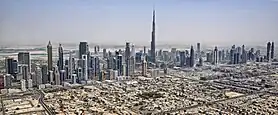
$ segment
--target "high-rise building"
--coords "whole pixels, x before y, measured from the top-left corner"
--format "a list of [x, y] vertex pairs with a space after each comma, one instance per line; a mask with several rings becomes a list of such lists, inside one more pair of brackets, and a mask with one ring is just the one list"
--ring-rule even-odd
[[83, 68], [84, 72], [83, 70], [84, 78], [83, 80], [87, 81], [88, 79], [88, 66], [87, 59], [88, 61], [87, 55], [82, 55], [82, 59], [84, 60], [84, 67]]
[[200, 58], [201, 52], [201, 48], [200, 50], [201, 44], [199, 43], [197, 43], [197, 58]]
[[58, 67], [56, 66], [52, 69], [54, 69], [54, 73], [55, 85], [61, 85], [60, 77], [60, 73]]
[[130, 74], [133, 76], [135, 73], [136, 59], [135, 46], [133, 43], [131, 47], [131, 51], [130, 64]]
[[143, 58], [142, 65], [142, 76], [146, 76], [147, 74], [147, 63], [145, 59], [146, 58]]
[[123, 56], [119, 54], [118, 56], [117, 54], [117, 58], [116, 67], [118, 71], [118, 76], [122, 76], [123, 74], [123, 64], [122, 59], [123, 61], [122, 57]]
[[61, 84], [63, 84], [66, 78], [66, 71], [64, 70], [60, 70], [60, 80]]
[[155, 10], [153, 10], [153, 15], [152, 24], [152, 28], [151, 43], [151, 54], [150, 58], [151, 56], [151, 61], [152, 63], [156, 63], [156, 49], [155, 44], [156, 46], [155, 41]]
[[22, 65], [22, 79], [25, 79], [27, 81], [30, 75], [30, 72], [28, 70], [28, 65]]
[[22, 91], [26, 91], [26, 81], [27, 80], [23, 79], [21, 81], [21, 89]]
[[268, 61], [270, 61], [270, 54], [271, 46], [271, 42], [268, 42], [267, 45], [266, 59]]
[[42, 76], [42, 69], [39, 67], [37, 67], [35, 73], [36, 77], [36, 81], [37, 80], [35, 85], [38, 86], [42, 84], [42, 79], [43, 81]]
[[19, 52], [18, 55], [18, 64], [20, 65], [24, 64], [28, 66], [28, 71], [31, 72], [31, 66], [30, 53], [28, 52]]
[[16, 76], [18, 72], [18, 65], [17, 60], [15, 60], [12, 58], [6, 58], [5, 61], [6, 73], [8, 74], [12, 74], [10, 75]]
[[184, 67], [185, 61], [185, 51], [181, 51], [179, 52], [180, 54], [180, 67]]
[[5, 84], [3, 83], [5, 83], [4, 79], [5, 81], [4, 76], [3, 74], [0, 74], [0, 90], [3, 89], [4, 89]]
[[82, 59], [82, 55], [89, 55], [90, 51], [89, 53], [89, 46], [87, 42], [80, 42], [79, 47], [79, 59]]
[[242, 50], [241, 57], [241, 61], [242, 63], [246, 63], [247, 61], [247, 53], [245, 49], [245, 47], [246, 46], [242, 45]]
[[216, 65], [218, 64], [218, 48], [216, 46], [213, 53], [213, 64]]
[[236, 52], [235, 45], [233, 45], [230, 51], [230, 62], [231, 64], [235, 64], [235, 56], [236, 58], [235, 54]]
[[193, 46], [191, 46], [190, 53], [190, 67], [194, 67], [195, 62], [194, 64], [195, 61], [194, 56], [194, 50]]
[[63, 52], [63, 48], [61, 44], [59, 44], [58, 51], [58, 58], [59, 56], [58, 61], [58, 68], [59, 70], [63, 70], [64, 68], [64, 63]]
[[4, 86], [5, 88], [9, 88], [13, 85], [11, 85], [12, 81], [12, 75], [10, 74], [6, 74], [4, 77]]
[[131, 54], [130, 47], [130, 43], [128, 42], [126, 42], [125, 53], [125, 65], [126, 63], [125, 71], [125, 75], [128, 76], [130, 75], [130, 60]]
[[52, 54], [53, 56], [52, 51], [52, 45], [50, 41], [49, 42], [47, 46], [47, 50], [48, 62], [48, 71], [52, 70], [53, 68], [53, 59]]
[[74, 60], [72, 56], [72, 51], [69, 51], [69, 59], [68, 72], [68, 79], [71, 79], [73, 73], [73, 69], [75, 68], [73, 68]]
[[109, 57], [107, 55], [107, 51], [104, 47], [103, 52], [103, 57], [105, 58]]
[[47, 84], [49, 81], [48, 73], [47, 66], [48, 65], [42, 65], [41, 69], [42, 75], [42, 84]]
[[54, 72], [51, 70], [50, 69], [48, 76], [49, 74], [49, 83], [53, 85], [54, 83]]
[[271, 59], [274, 59], [274, 55], [275, 51], [274, 52], [275, 45], [274, 47], [274, 42], [272, 42], [271, 47]]

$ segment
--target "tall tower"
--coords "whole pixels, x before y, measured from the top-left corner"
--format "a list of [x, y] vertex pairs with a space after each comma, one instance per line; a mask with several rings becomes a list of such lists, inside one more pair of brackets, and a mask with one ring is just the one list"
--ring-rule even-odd
[[213, 55], [213, 61], [214, 65], [217, 65], [218, 63], [218, 49], [219, 48], [215, 47]]
[[152, 27], [151, 42], [151, 62], [155, 63], [156, 61], [156, 57], [155, 53], [156, 55], [155, 48], [156, 50], [155, 45], [155, 10], [153, 10], [153, 16], [152, 23]]
[[200, 58], [201, 57], [200, 54], [201, 51], [200, 50], [201, 44], [199, 43], [197, 43], [197, 58]]
[[72, 57], [72, 51], [69, 51], [69, 64], [68, 68], [69, 66], [68, 73], [68, 79], [71, 79], [72, 78], [73, 70], [73, 62], [74, 64]]
[[64, 61], [63, 56], [63, 49], [61, 44], [59, 44], [58, 51], [59, 60], [58, 61], [58, 67], [59, 71], [64, 69], [64, 66], [63, 59]]
[[18, 55], [18, 64], [21, 65], [27, 65], [28, 67], [29, 74], [31, 71], [31, 64], [30, 53], [28, 52], [19, 52]]
[[82, 59], [82, 55], [88, 55], [89, 58], [89, 52], [90, 54], [89, 49], [89, 47], [87, 42], [80, 42], [79, 47], [79, 59]]
[[130, 43], [128, 42], [126, 42], [125, 53], [125, 62], [126, 66], [125, 70], [126, 70], [124, 74], [127, 76], [131, 75], [130, 74], [130, 58], [131, 54], [130, 49]]
[[268, 42], [267, 45], [267, 53], [266, 51], [267, 55], [266, 57], [268, 62], [270, 59], [270, 52], [271, 46], [271, 42]]
[[193, 46], [191, 46], [190, 53], [190, 67], [194, 67], [194, 61], [195, 63], [194, 56], [194, 50]]
[[52, 46], [50, 40], [47, 46], [47, 50], [48, 62], [48, 70], [52, 70], [53, 68], [52, 54]]
[[275, 58], [274, 57], [274, 49], [275, 45], [274, 47], [274, 42], [272, 42], [271, 49], [271, 59]]

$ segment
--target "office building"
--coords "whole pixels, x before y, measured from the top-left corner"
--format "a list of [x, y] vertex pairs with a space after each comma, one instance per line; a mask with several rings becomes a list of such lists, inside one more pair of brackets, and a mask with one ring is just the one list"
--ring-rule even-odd
[[28, 52], [19, 52], [18, 55], [18, 63], [19, 65], [23, 65], [23, 64], [28, 66], [28, 72], [31, 72], [31, 66], [30, 53]]
[[216, 46], [213, 53], [213, 64], [216, 65], [218, 64], [218, 48]]
[[64, 70], [60, 70], [60, 82], [62, 85], [65, 81], [66, 77], [66, 71]]
[[49, 83], [53, 85], [54, 83], [54, 72], [51, 70], [50, 69], [48, 76], [49, 74]]
[[271, 47], [271, 59], [274, 59], [274, 55], [275, 51], [274, 52], [275, 49], [274, 42], [272, 42]]
[[79, 59], [82, 59], [82, 55], [88, 55], [89, 57], [90, 53], [89, 50], [89, 46], [87, 42], [80, 42], [79, 47]]
[[180, 56], [180, 67], [184, 67], [185, 61], [185, 51], [181, 51], [179, 52]]
[[42, 84], [47, 84], [49, 81], [48, 73], [47, 66], [48, 65], [42, 65], [41, 69], [42, 75]]
[[63, 48], [61, 44], [59, 44], [58, 51], [58, 68], [59, 70], [63, 70], [64, 68], [64, 63], [63, 52]]
[[28, 89], [32, 89], [33, 87], [33, 80], [32, 79], [28, 79], [27, 81], [28, 87]]
[[130, 60], [131, 54], [130, 47], [130, 43], [128, 42], [126, 42], [125, 53], [125, 67], [126, 65], [124, 74], [127, 76], [131, 75], [130, 74]]
[[197, 43], [197, 57], [195, 58], [200, 58], [201, 56], [201, 48], [200, 50], [201, 44], [199, 43]]
[[5, 61], [6, 73], [8, 74], [12, 74], [10, 75], [16, 76], [18, 72], [18, 64], [17, 60], [15, 60], [12, 58], [6, 58]]
[[0, 74], [0, 90], [5, 88], [5, 78], [3, 74]]
[[142, 62], [142, 76], [147, 76], [147, 63], [144, 57], [144, 60]]
[[30, 72], [28, 70], [28, 65], [22, 65], [22, 79], [25, 79], [27, 81], [30, 76]]
[[270, 61], [270, 54], [271, 46], [271, 42], [268, 42], [267, 45], [266, 59], [266, 61]]
[[54, 69], [54, 77], [55, 83], [54, 81], [55, 85], [61, 85], [60, 74], [59, 70], [57, 66], [56, 66], [52, 69]]
[[88, 79], [88, 65], [87, 61], [88, 63], [87, 59], [88, 61], [87, 55], [82, 55], [82, 58], [84, 62], [83, 68], [83, 72], [84, 76], [83, 80], [87, 81]]
[[21, 89], [22, 91], [26, 91], [26, 80], [25, 79], [21, 79], [20, 84], [21, 82]]
[[43, 83], [42, 80], [43, 80], [42, 77], [43, 79], [42, 73], [42, 69], [39, 67], [37, 67], [35, 71], [36, 80], [36, 84], [34, 85], [38, 86], [42, 84]]
[[188, 66], [193, 67], [194, 67], [195, 60], [194, 57], [194, 50], [193, 46], [191, 46], [190, 53], [190, 65]]
[[118, 54], [120, 55], [117, 55], [116, 60], [117, 60], [116, 64], [116, 68], [118, 72], [118, 76], [122, 76], [123, 74], [123, 62], [122, 55]]
[[53, 58], [52, 54], [53, 56], [52, 51], [52, 45], [50, 41], [49, 42], [47, 46], [47, 55], [48, 59], [47, 57], [48, 61], [47, 64], [48, 62], [48, 71], [54, 70], [53, 69]]
[[68, 71], [68, 77], [66, 78], [71, 79], [73, 72], [74, 67], [73, 69], [74, 66], [72, 65], [74, 64], [74, 60], [72, 56], [72, 51], [69, 51], [69, 58]]
[[72, 79], [71, 83], [74, 84], [78, 83], [76, 82], [77, 76], [76, 74], [72, 74], [71, 81]]

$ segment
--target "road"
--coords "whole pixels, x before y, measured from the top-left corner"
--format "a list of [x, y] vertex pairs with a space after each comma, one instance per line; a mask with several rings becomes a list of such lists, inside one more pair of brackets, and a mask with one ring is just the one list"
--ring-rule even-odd
[[40, 94], [39, 101], [38, 99], [39, 102], [47, 112], [48, 114], [49, 115], [55, 115], [55, 111], [54, 113], [53, 110], [48, 107], [44, 102], [44, 96], [45, 96], [43, 92], [42, 91], [38, 91]]

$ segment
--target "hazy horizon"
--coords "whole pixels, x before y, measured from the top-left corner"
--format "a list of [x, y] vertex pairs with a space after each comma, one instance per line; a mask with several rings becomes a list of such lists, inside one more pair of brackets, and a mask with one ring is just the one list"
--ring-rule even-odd
[[126, 41], [141, 45], [149, 45], [151, 37], [151, 25], [153, 4], [155, 4], [156, 14], [156, 38], [157, 44], [171, 44], [186, 45], [200, 43], [208, 45], [228, 45], [235, 44], [258, 45], [263, 45], [270, 41], [278, 42], [278, 2], [274, 0], [231, 0], [227, 1], [213, 0], [163, 0], [141, 1], [119, 0], [115, 1], [111, 0], [44, 0], [40, 1], [32, 0], [0, 0], [0, 46], [11, 45], [41, 45], [46, 44], [50, 40], [54, 43], [77, 44], [81, 41], [87, 41], [94, 44], [117, 45], [124, 45]]

